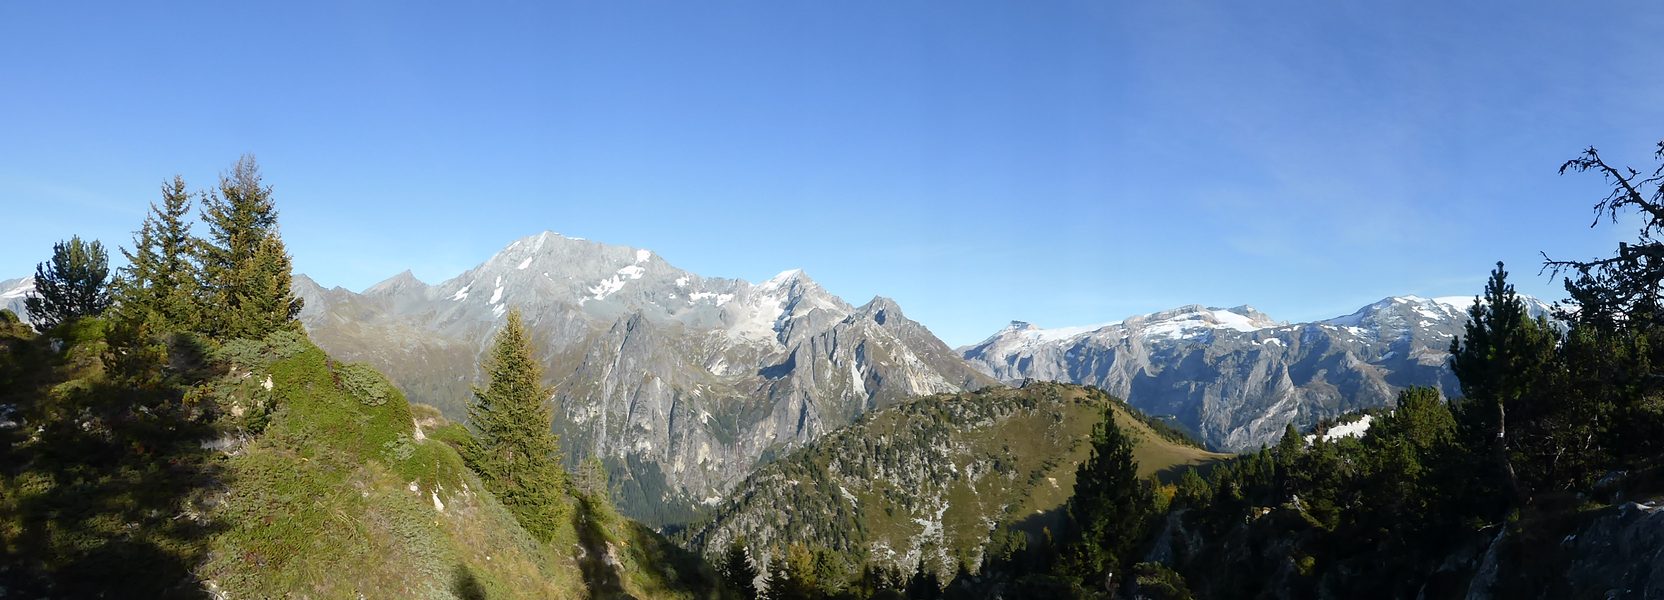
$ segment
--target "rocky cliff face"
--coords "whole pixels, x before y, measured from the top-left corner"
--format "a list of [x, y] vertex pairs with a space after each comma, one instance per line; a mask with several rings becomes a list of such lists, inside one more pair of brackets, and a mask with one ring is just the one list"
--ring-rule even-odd
[[35, 289], [32, 276], [0, 281], [0, 309], [7, 309], [13, 311], [25, 323], [30, 323], [31, 321], [24, 305], [25, 297]]
[[[1046, 330], [1019, 321], [976, 345], [960, 349], [963, 356], [981, 371], [1008, 382], [1028, 378], [1094, 385], [1124, 398], [1145, 413], [1168, 416], [1217, 449], [1239, 451], [1274, 444], [1288, 422], [1303, 426], [1353, 410], [1390, 404], [1400, 389], [1413, 385], [1434, 385], [1449, 395], [1459, 394], [1458, 384], [1446, 366], [1449, 342], [1462, 332], [1473, 297], [1426, 298], [1408, 296], [1386, 298], [1343, 317], [1310, 323], [1280, 323], [1248, 306], [1225, 309], [1189, 306], [1095, 327]], [[1544, 313], [1548, 306], [1533, 301], [1533, 312]]]
[[392, 377], [414, 400], [438, 406], [450, 416], [461, 418], [486, 344], [508, 308], [521, 310], [545, 359], [563, 445], [571, 457], [599, 456], [610, 463], [625, 511], [659, 522], [680, 520], [695, 503], [713, 504], [764, 455], [798, 446], [871, 410], [913, 395], [959, 391], [994, 384], [885, 297], [855, 307], [833, 295], [800, 271], [787, 271], [763, 283], [704, 277], [678, 269], [648, 250], [606, 245], [547, 232], [514, 242], [480, 266], [437, 285], [426, 285], [405, 272], [360, 293], [323, 288], [301, 275], [294, 288], [307, 301], [301, 319], [315, 340], [335, 355], [372, 364]]

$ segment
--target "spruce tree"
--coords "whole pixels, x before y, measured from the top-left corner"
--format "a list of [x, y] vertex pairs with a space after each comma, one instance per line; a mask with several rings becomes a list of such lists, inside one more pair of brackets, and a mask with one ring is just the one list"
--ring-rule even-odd
[[1124, 568], [1133, 562], [1133, 550], [1142, 537], [1145, 523], [1153, 505], [1153, 493], [1137, 474], [1137, 464], [1133, 457], [1133, 442], [1115, 421], [1115, 408], [1106, 407], [1102, 421], [1093, 429], [1091, 456], [1077, 468], [1075, 493], [1068, 506], [1068, 513], [1076, 529], [1075, 541], [1067, 554], [1074, 575], [1080, 576], [1095, 588], [1098, 584], [1117, 585], [1124, 577]]
[[163, 203], [159, 208], [154, 202], [139, 231], [134, 234], [132, 251], [120, 249], [130, 264], [120, 271], [114, 293], [118, 313], [128, 324], [143, 325], [156, 332], [182, 331], [195, 327], [199, 310], [197, 293], [198, 285], [189, 223], [186, 217], [192, 205], [184, 181], [178, 176], [162, 187]]
[[530, 341], [518, 310], [510, 310], [504, 327], [498, 332], [483, 367], [489, 380], [486, 387], [473, 389], [475, 399], [467, 411], [476, 433], [467, 449], [468, 463], [480, 476], [485, 485], [510, 511], [529, 532], [545, 542], [551, 539], [564, 512], [565, 483], [557, 437], [552, 430], [552, 413], [546, 401], [550, 391], [541, 384], [541, 369], [534, 357]]
[[721, 569], [721, 574], [729, 590], [739, 597], [748, 599], [758, 597], [758, 592], [755, 583], [758, 572], [749, 559], [743, 539], [737, 539], [732, 542], [724, 554]]
[[25, 300], [25, 307], [36, 328], [43, 333], [59, 325], [81, 317], [98, 316], [110, 305], [107, 255], [100, 241], [83, 242], [77, 235], [67, 241], [54, 244], [52, 258], [48, 262], [38, 264], [34, 280], [35, 289]]
[[290, 262], [278, 232], [277, 214], [269, 186], [265, 186], [253, 157], [244, 155], [229, 173], [222, 176], [217, 191], [211, 192], [204, 202], [203, 218], [209, 229], [209, 237], [198, 242], [207, 308], [202, 318], [207, 334], [223, 339], [240, 338], [259, 338], [280, 328], [291, 327], [302, 306], [290, 289]]

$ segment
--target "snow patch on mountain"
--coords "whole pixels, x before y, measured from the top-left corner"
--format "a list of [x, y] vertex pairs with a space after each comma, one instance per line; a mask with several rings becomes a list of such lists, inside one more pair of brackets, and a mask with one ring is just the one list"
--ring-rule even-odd
[[7, 300], [17, 298], [22, 298], [26, 296], [35, 289], [33, 278], [21, 278], [18, 284], [0, 293], [0, 300]]
[[[1364, 415], [1361, 419], [1331, 427], [1321, 438], [1326, 442], [1331, 442], [1346, 438], [1362, 437], [1370, 429], [1373, 419], [1373, 415]], [[1305, 436], [1306, 441], [1310, 443], [1318, 437], [1314, 434]]]
[[591, 295], [589, 299], [599, 301], [621, 290], [627, 282], [642, 279], [647, 270], [640, 265], [651, 259], [651, 252], [646, 250], [637, 250], [635, 254], [635, 263], [620, 268], [610, 277], [589, 288]]

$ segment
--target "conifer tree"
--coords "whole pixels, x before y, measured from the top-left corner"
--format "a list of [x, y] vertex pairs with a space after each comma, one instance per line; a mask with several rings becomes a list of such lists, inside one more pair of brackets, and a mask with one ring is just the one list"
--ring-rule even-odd
[[253, 157], [244, 155], [229, 173], [222, 176], [217, 191], [211, 192], [204, 202], [203, 218], [209, 229], [209, 237], [198, 242], [207, 308], [203, 317], [206, 333], [219, 338], [258, 338], [278, 329], [292, 326], [303, 304], [290, 290], [290, 261], [278, 232], [276, 209], [271, 197], [271, 188], [262, 184], [261, 176]]
[[1559, 334], [1543, 320], [1529, 317], [1523, 302], [1506, 279], [1507, 273], [1500, 261], [1487, 283], [1484, 297], [1470, 308], [1465, 333], [1451, 342], [1451, 369], [1458, 378], [1465, 398], [1459, 423], [1465, 440], [1474, 452], [1489, 455], [1492, 468], [1498, 472], [1505, 492], [1520, 506], [1528, 502], [1528, 490], [1522, 485], [1515, 459], [1522, 436], [1519, 431], [1509, 432], [1512, 424], [1529, 422], [1543, 407], [1531, 405], [1533, 388], [1539, 376], [1551, 369]]
[[184, 181], [178, 176], [162, 187], [163, 203], [159, 208], [154, 202], [139, 231], [135, 232], [132, 251], [120, 249], [130, 264], [120, 271], [114, 293], [117, 309], [123, 320], [136, 325], [142, 324], [157, 332], [186, 330], [195, 327], [199, 309], [197, 293], [198, 285], [189, 223], [186, 217], [192, 205]]
[[[1606, 196], [1594, 205], [1597, 225], [1603, 218], [1614, 224], [1639, 224], [1633, 240], [1619, 243], [1612, 256], [1590, 260], [1546, 260], [1544, 266], [1556, 275], [1569, 274], [1564, 283], [1570, 299], [1555, 316], [1570, 325], [1563, 354], [1575, 385], [1566, 390], [1575, 404], [1563, 420], [1569, 424], [1593, 424], [1580, 437], [1566, 436], [1575, 443], [1564, 451], [1572, 461], [1583, 460], [1587, 469], [1604, 459], [1645, 463], [1664, 449], [1664, 403], [1658, 400], [1664, 387], [1664, 345], [1655, 341], [1664, 335], [1664, 214], [1664, 141], [1659, 141], [1652, 157], [1660, 163], [1647, 171], [1609, 163], [1592, 147], [1562, 165], [1560, 172], [1593, 172], [1601, 175], [1611, 186]], [[1572, 453], [1591, 442], [1603, 447]], [[1632, 218], [1619, 220], [1625, 212]]]
[[550, 392], [541, 384], [541, 369], [533, 355], [531, 344], [518, 309], [509, 311], [506, 325], [498, 332], [483, 367], [489, 380], [486, 387], [473, 389], [475, 399], [467, 411], [476, 433], [467, 449], [468, 464], [480, 475], [483, 482], [530, 533], [545, 541], [551, 539], [564, 512], [565, 481], [557, 437], [552, 430], [552, 413], [545, 401]]
[[754, 582], [757, 576], [758, 572], [749, 559], [746, 547], [742, 539], [735, 539], [729, 546], [724, 555], [721, 567], [721, 573], [729, 590], [739, 597], [748, 599], [757, 597], [758, 593]]
[[81, 317], [101, 315], [110, 304], [107, 255], [100, 241], [83, 242], [77, 235], [67, 241], [54, 244], [53, 255], [49, 262], [38, 264], [34, 280], [35, 290], [25, 301], [25, 307], [38, 330], [45, 332], [59, 325]]
[[1153, 493], [1137, 474], [1137, 464], [1133, 457], [1133, 442], [1116, 423], [1114, 407], [1106, 407], [1102, 420], [1094, 429], [1091, 440], [1092, 450], [1090, 457], [1078, 467], [1075, 494], [1068, 504], [1068, 513], [1076, 528], [1076, 538], [1067, 555], [1075, 573], [1097, 588], [1099, 583], [1117, 586], [1123, 577], [1124, 567], [1131, 564], [1133, 550], [1143, 534], [1144, 525], [1153, 504]]

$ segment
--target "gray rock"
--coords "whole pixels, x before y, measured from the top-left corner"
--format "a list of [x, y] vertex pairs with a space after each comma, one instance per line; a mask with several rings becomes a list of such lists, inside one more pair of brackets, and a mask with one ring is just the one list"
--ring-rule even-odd
[[[1462, 332], [1471, 298], [1423, 298], [1407, 296], [1386, 298], [1346, 316], [1312, 323], [1281, 323], [1248, 306], [1227, 309], [1187, 306], [1092, 328], [1045, 330], [1019, 321], [978, 344], [959, 350], [979, 370], [1003, 381], [1018, 381], [1029, 378], [1092, 385], [1123, 397], [1145, 413], [1167, 417], [1198, 434], [1205, 443], [1219, 450], [1242, 451], [1276, 443], [1288, 422], [1302, 427], [1349, 411], [1392, 404], [1399, 390], [1412, 385], [1436, 386], [1448, 396], [1459, 394], [1458, 383], [1446, 366], [1450, 341]], [[1548, 307], [1532, 300], [1533, 311], [1542, 314]]]
[[27, 276], [13, 279], [0, 280], [0, 309], [8, 309], [17, 314], [21, 321], [26, 324], [33, 324], [25, 307], [25, 299], [34, 289], [34, 280], [32, 276]]
[[300, 318], [319, 345], [342, 359], [367, 362], [388, 374], [412, 400], [435, 405], [453, 419], [462, 419], [485, 347], [510, 306], [521, 310], [544, 361], [555, 404], [556, 427], [569, 458], [602, 457], [623, 477], [621, 508], [650, 522], [659, 509], [715, 503], [766, 454], [801, 445], [863, 413], [915, 395], [965, 390], [997, 383], [964, 362], [956, 353], [884, 297], [857, 308], [833, 295], [800, 271], [787, 271], [763, 283], [704, 277], [676, 268], [650, 251], [596, 243], [547, 232], [514, 242], [482, 264], [450, 280], [429, 286], [405, 271], [358, 294], [340, 288], [326, 289], [298, 274], [293, 288], [306, 302]]

